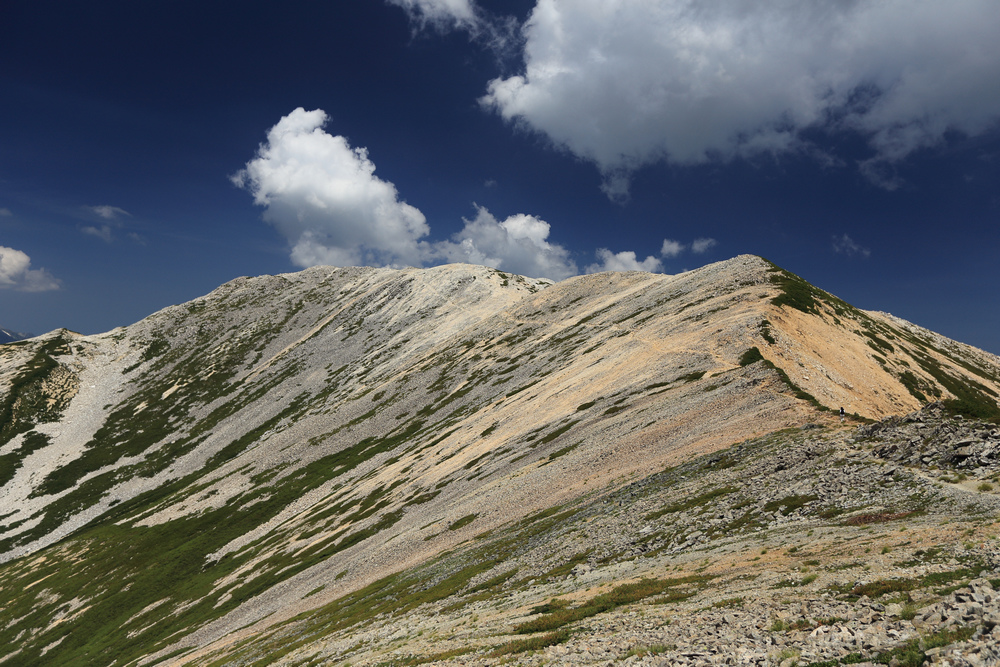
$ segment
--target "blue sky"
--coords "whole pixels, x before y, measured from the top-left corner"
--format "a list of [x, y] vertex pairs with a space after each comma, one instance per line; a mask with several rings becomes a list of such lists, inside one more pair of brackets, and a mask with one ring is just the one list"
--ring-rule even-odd
[[294, 271], [315, 263], [425, 266], [467, 260], [553, 280], [594, 270], [636, 269], [675, 273], [744, 253], [759, 254], [861, 308], [887, 311], [961, 341], [1000, 353], [1000, 22], [994, 0], [826, 0], [745, 4], [708, 0], [479, 0], [292, 0], [288, 2], [64, 2], [13, 0], [0, 6], [0, 327], [38, 333], [61, 327], [92, 334], [132, 323], [165, 306], [195, 298], [238, 276]]

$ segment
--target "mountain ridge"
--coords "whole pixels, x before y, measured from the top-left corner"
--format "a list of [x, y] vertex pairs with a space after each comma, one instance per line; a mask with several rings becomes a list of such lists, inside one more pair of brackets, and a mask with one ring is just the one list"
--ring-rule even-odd
[[0, 328], [0, 344], [3, 344], [33, 337], [33, 334], [22, 333], [11, 330]]
[[[860, 311], [758, 257], [742, 256], [674, 277], [643, 273], [595, 274], [552, 284], [469, 264], [408, 270], [318, 267], [294, 274], [235, 279], [202, 298], [162, 310], [133, 325], [92, 337], [61, 330], [0, 349], [0, 406], [10, 418], [0, 434], [1, 506], [17, 508], [0, 516], [0, 560], [16, 564], [96, 534], [160, 536], [169, 545], [183, 531], [219, 526], [185, 557], [187, 575], [202, 588], [166, 605], [175, 611], [146, 627], [149, 657], [179, 649], [169, 637], [180, 632], [198, 647], [231, 640], [235, 629], [262, 622], [257, 631], [361, 589], [388, 574], [425, 563], [475, 535], [509, 526], [525, 517], [753, 438], [806, 423], [835, 427], [840, 405], [862, 420], [912, 412], [935, 398], [966, 414], [995, 417], [1000, 360], [887, 315]], [[122, 601], [124, 626], [154, 600], [121, 590], [107, 598]]]

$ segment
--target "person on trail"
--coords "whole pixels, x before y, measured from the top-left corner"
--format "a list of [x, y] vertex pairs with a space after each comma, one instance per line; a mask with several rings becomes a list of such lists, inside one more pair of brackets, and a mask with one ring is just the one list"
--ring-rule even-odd
[[840, 421], [843, 422], [845, 418], [845, 411], [843, 407], [840, 407], [839, 413], [840, 417]]

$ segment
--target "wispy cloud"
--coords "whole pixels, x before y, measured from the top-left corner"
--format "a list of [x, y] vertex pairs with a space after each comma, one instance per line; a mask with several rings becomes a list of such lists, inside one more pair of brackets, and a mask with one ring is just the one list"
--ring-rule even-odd
[[86, 206], [86, 208], [102, 218], [108, 220], [114, 220], [123, 217], [128, 217], [132, 215], [129, 212], [119, 207], [107, 205], [101, 205], [97, 206]]
[[441, 33], [453, 30], [465, 31], [472, 40], [489, 49], [501, 62], [517, 56], [522, 41], [519, 22], [513, 17], [493, 14], [471, 0], [385, 0], [389, 4], [397, 6], [406, 11], [417, 30], [431, 29]]
[[106, 242], [110, 243], [113, 239], [111, 226], [107, 225], [101, 225], [100, 227], [90, 226], [81, 227], [81, 231], [85, 234], [94, 236]]
[[469, 0], [387, 0], [388, 3], [403, 8], [414, 22], [421, 26], [431, 26], [440, 30], [444, 30], [453, 28], [476, 29], [479, 22], [477, 6]]
[[114, 242], [116, 230], [120, 230], [125, 224], [124, 219], [132, 217], [130, 212], [116, 206], [104, 205], [86, 206], [82, 207], [87, 211], [87, 216], [91, 217], [95, 216], [101, 220], [100, 224], [82, 226], [79, 230], [84, 234], [98, 238], [107, 243]]
[[9, 209], [5, 208], [0, 208], [0, 217], [11, 217], [13, 214]]
[[31, 262], [30, 257], [22, 251], [0, 245], [0, 289], [10, 289], [28, 292], [38, 292], [59, 289], [60, 283], [56, 278], [43, 268], [37, 269], [30, 268]]
[[841, 236], [834, 236], [832, 240], [832, 245], [834, 252], [847, 255], [848, 257], [859, 256], [865, 258], [871, 257], [871, 250], [858, 244], [846, 233]]

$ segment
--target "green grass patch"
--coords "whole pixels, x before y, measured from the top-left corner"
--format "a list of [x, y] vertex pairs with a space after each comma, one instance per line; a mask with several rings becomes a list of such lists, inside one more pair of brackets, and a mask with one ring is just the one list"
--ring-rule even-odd
[[901, 646], [888, 651], [878, 653], [873, 660], [876, 664], [891, 664], [897, 667], [919, 667], [924, 664], [927, 659], [926, 651], [933, 648], [943, 647], [956, 642], [967, 641], [975, 632], [975, 627], [960, 627], [956, 628], [947, 628], [925, 637], [918, 639], [911, 640]]
[[476, 647], [465, 647], [436, 653], [425, 656], [417, 656], [411, 657], [397, 661], [393, 661], [393, 665], [409, 666], [418, 665], [447, 660], [474, 652]]
[[755, 345], [744, 352], [741, 356], [738, 363], [742, 367], [748, 366], [759, 361], [763, 361], [764, 358], [759, 349]]
[[580, 441], [568, 446], [567, 446], [549, 454], [548, 459], [550, 461], [565, 455], [571, 452], [577, 448], [584, 441]]
[[644, 518], [647, 520], [655, 520], [667, 514], [675, 513], [695, 508], [701, 506], [721, 497], [737, 492], [739, 489], [733, 486], [727, 486], [714, 489], [679, 502], [672, 504], [653, 512], [646, 514]]
[[563, 643], [571, 637], [571, 632], [567, 630], [563, 630], [539, 636], [512, 641], [504, 644], [489, 653], [489, 657], [496, 657], [529, 651], [540, 650], [547, 647]]
[[769, 502], [764, 505], [764, 511], [771, 512], [780, 511], [782, 515], [786, 516], [791, 513], [802, 508], [811, 502], [818, 500], [819, 497], [815, 495], [801, 495], [793, 494], [780, 499], [774, 500]]
[[448, 530], [454, 531], [459, 529], [473, 522], [477, 517], [478, 519], [478, 514], [474, 513], [465, 516], [457, 520], [448, 526]]
[[570, 422], [560, 427], [541, 437], [538, 444], [545, 444], [555, 439], [569, 430], [581, 420], [571, 420]]
[[878, 523], [883, 523], [898, 520], [912, 516], [917, 513], [913, 511], [905, 512], [890, 512], [868, 513], [861, 514], [850, 517], [844, 521], [844, 525], [860, 526]]
[[772, 334], [770, 327], [770, 322], [765, 319], [760, 323], [759, 328], [760, 333], [762, 338], [767, 342], [772, 345], [776, 344], [776, 341]]
[[543, 578], [553, 578], [565, 576], [570, 573], [575, 566], [587, 562], [594, 549], [588, 549], [588, 550], [578, 553], [573, 556], [566, 562], [550, 570], [541, 576]]
[[643, 579], [638, 582], [619, 586], [606, 593], [593, 597], [577, 607], [558, 607], [536, 619], [518, 625], [513, 629], [518, 635], [553, 630], [583, 619], [588, 618], [626, 604], [630, 604], [661, 593], [673, 587], [696, 581], [704, 581], [705, 578], [693, 577], [670, 579]]
[[546, 603], [536, 606], [531, 609], [531, 614], [547, 614], [564, 609], [570, 606], [570, 601], [554, 598]]
[[59, 369], [59, 364], [52, 356], [70, 353], [66, 340], [58, 336], [40, 345], [31, 359], [20, 367], [20, 371], [10, 382], [9, 388], [0, 400], [0, 445], [5, 444], [17, 434], [29, 431], [37, 424], [54, 420], [65, 406], [65, 401], [59, 401], [54, 404], [49, 404], [49, 396], [43, 389], [44, 383]]

